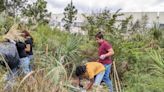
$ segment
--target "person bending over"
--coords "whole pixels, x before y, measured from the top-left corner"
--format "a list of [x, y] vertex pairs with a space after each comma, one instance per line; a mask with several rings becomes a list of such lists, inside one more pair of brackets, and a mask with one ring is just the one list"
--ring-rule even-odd
[[78, 78], [78, 83], [80, 87], [83, 87], [80, 82], [82, 78], [89, 79], [90, 81], [90, 83], [84, 88], [87, 90], [91, 88], [93, 86], [91, 85], [99, 86], [103, 78], [105, 71], [105, 67], [103, 66], [104, 65], [98, 62], [89, 62], [84, 65], [80, 66], [79, 65], [76, 69], [76, 75]]

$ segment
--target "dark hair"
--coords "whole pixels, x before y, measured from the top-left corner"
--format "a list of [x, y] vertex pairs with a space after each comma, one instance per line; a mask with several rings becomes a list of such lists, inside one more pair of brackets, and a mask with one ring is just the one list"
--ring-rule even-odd
[[82, 66], [78, 66], [76, 69], [76, 76], [79, 76], [85, 73], [86, 71], [86, 66], [84, 65]]
[[30, 33], [27, 31], [25, 30], [21, 33], [24, 33], [24, 37], [26, 37], [30, 36], [31, 37]]
[[102, 32], [98, 32], [95, 36], [95, 38], [103, 39], [103, 35]]

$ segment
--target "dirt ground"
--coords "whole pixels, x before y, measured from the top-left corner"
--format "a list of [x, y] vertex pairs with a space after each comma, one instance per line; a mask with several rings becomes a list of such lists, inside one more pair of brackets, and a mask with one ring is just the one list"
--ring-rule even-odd
[[[109, 92], [107, 87], [103, 84], [99, 86], [92, 86], [92, 88], [91, 89], [86, 91], [84, 90], [79, 90], [79, 92]], [[84, 87], [90, 82], [87, 80], [83, 79], [81, 82], [81, 83]], [[77, 87], [78, 89], [78, 85], [76, 83], [78, 82], [74, 79], [72, 79], [72, 82], [73, 86]]]

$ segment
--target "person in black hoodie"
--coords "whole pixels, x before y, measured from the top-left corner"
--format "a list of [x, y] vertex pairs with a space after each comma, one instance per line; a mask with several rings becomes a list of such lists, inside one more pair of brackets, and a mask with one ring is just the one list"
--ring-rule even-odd
[[25, 39], [26, 47], [26, 52], [28, 55], [28, 57], [31, 61], [33, 58], [33, 39], [29, 32], [25, 30], [26, 31], [23, 31]]
[[24, 42], [18, 41], [20, 42], [16, 42], [16, 46], [19, 54], [20, 60], [20, 68], [21, 68], [23, 73], [26, 74], [28, 74], [30, 71], [29, 67], [30, 61], [28, 57], [28, 55], [25, 50], [26, 49], [26, 45], [25, 42]]

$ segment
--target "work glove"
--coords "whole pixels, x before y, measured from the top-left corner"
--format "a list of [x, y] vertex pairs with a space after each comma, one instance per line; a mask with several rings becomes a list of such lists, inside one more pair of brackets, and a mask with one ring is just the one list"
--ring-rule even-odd
[[103, 60], [107, 57], [105, 55], [101, 55], [99, 58], [102, 60]]

